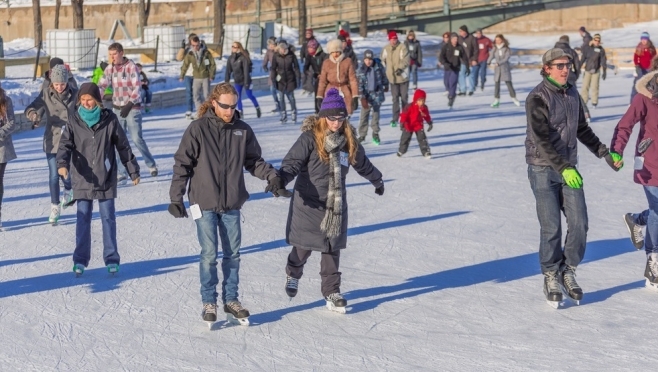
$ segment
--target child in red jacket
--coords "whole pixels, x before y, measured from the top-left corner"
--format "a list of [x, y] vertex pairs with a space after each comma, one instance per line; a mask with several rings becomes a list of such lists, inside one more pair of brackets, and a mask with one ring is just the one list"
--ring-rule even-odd
[[407, 150], [414, 132], [418, 141], [421, 152], [426, 159], [431, 158], [430, 148], [424, 130], [424, 122], [428, 123], [428, 133], [432, 128], [432, 120], [428, 109], [425, 104], [426, 94], [422, 89], [417, 89], [414, 94], [412, 103], [406, 107], [400, 115], [399, 121], [404, 129], [401, 136], [399, 150], [396, 156], [401, 157]]

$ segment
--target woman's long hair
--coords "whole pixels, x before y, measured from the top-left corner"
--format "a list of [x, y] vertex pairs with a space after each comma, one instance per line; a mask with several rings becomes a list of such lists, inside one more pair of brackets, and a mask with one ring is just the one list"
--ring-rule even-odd
[[202, 117], [208, 110], [212, 110], [213, 106], [213, 101], [215, 100], [219, 101], [221, 95], [227, 94], [231, 94], [237, 97], [238, 94], [234, 87], [228, 82], [224, 82], [216, 85], [213, 89], [210, 95], [204, 103], [199, 107], [197, 117], [198, 118]]
[[494, 46], [495, 44], [495, 40], [496, 38], [500, 38], [502, 40], [503, 44], [503, 46], [509, 48], [509, 43], [507, 39], [501, 34], [497, 34], [494, 39]]
[[648, 41], [646, 46], [644, 46], [641, 42], [637, 45], [635, 53], [639, 56], [643, 56], [645, 51], [645, 49], [649, 49], [649, 53], [653, 56], [656, 55], [656, 49], [654, 45], [650, 39], [646, 40]]
[[250, 66], [251, 62], [249, 52], [245, 49], [244, 49], [243, 45], [239, 42], [236, 41], [232, 44], [238, 47], [236, 48], [238, 51], [240, 53], [246, 58]]
[[6, 94], [3, 88], [0, 85], [0, 120], [4, 120], [7, 116], [7, 102], [8, 102]]
[[[320, 117], [313, 129], [316, 146], [316, 150], [321, 161], [328, 163], [329, 161], [329, 155], [324, 147], [326, 135], [328, 131], [327, 118], [323, 117]], [[352, 127], [347, 119], [344, 119], [342, 126], [338, 129], [343, 131], [346, 141], [345, 149], [347, 149], [348, 155], [349, 163], [353, 165], [355, 164], [358, 147]]]

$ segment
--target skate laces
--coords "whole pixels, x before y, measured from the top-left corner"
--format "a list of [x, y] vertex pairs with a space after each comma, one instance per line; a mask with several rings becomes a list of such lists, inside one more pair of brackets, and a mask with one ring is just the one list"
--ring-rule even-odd
[[642, 229], [642, 227], [638, 225], [634, 225], [632, 229], [633, 239], [638, 242], [644, 240]]
[[564, 284], [567, 288], [572, 289], [578, 289], [580, 288], [575, 279], [576, 273], [575, 275], [575, 271], [573, 268], [567, 267], [564, 272], [563, 274], [563, 278]]
[[229, 302], [225, 305], [227, 306], [231, 309], [236, 312], [240, 312], [241, 310], [245, 310], [245, 309], [241, 304], [239, 301], [235, 300], [230, 302]]
[[345, 298], [339, 293], [332, 293], [326, 297], [326, 299], [333, 302], [338, 300], [342, 300]]
[[547, 288], [548, 288], [550, 292], [557, 292], [560, 290], [557, 276], [557, 272], [549, 272], [544, 274], [546, 279]]
[[216, 314], [216, 305], [214, 304], [207, 303], [206, 305], [205, 303], [203, 309], [205, 314]]
[[649, 260], [649, 268], [651, 272], [654, 277], [658, 277], [658, 261], [654, 260], [653, 257], [650, 257]]
[[286, 287], [289, 288], [294, 289], [298, 289], [298, 286], [299, 280], [295, 278], [288, 276], [286, 282]]

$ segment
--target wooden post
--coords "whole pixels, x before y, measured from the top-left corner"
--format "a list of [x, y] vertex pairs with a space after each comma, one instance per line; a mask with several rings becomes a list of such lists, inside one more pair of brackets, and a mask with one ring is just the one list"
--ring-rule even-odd
[[39, 68], [39, 63], [40, 55], [42, 47], [42, 41], [39, 42], [39, 43], [35, 61], [35, 64], [33, 77], [33, 81], [35, 81], [37, 76], [37, 71]]

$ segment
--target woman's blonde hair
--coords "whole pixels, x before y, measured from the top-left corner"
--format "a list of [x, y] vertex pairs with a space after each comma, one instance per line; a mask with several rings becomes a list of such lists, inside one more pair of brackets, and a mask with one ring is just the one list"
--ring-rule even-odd
[[[329, 161], [329, 153], [324, 149], [325, 138], [329, 131], [326, 117], [320, 117], [313, 129], [315, 139], [316, 149], [319, 157], [323, 162], [328, 163]], [[349, 163], [353, 165], [355, 164], [358, 147], [353, 129], [348, 120], [345, 119], [340, 129], [342, 129], [346, 140], [345, 148], [347, 149], [348, 155]]]
[[198, 111], [197, 118], [199, 118], [205, 114], [208, 110], [212, 109], [213, 105], [212, 104], [214, 100], [219, 100], [221, 95], [227, 94], [231, 94], [237, 97], [238, 94], [234, 87], [228, 82], [224, 82], [219, 84], [214, 87], [210, 95], [206, 101], [199, 107]]
[[237, 50], [244, 56], [245, 56], [248, 62], [251, 63], [249, 52], [245, 49], [241, 43], [237, 41], [236, 41], [232, 44], [237, 46]]

